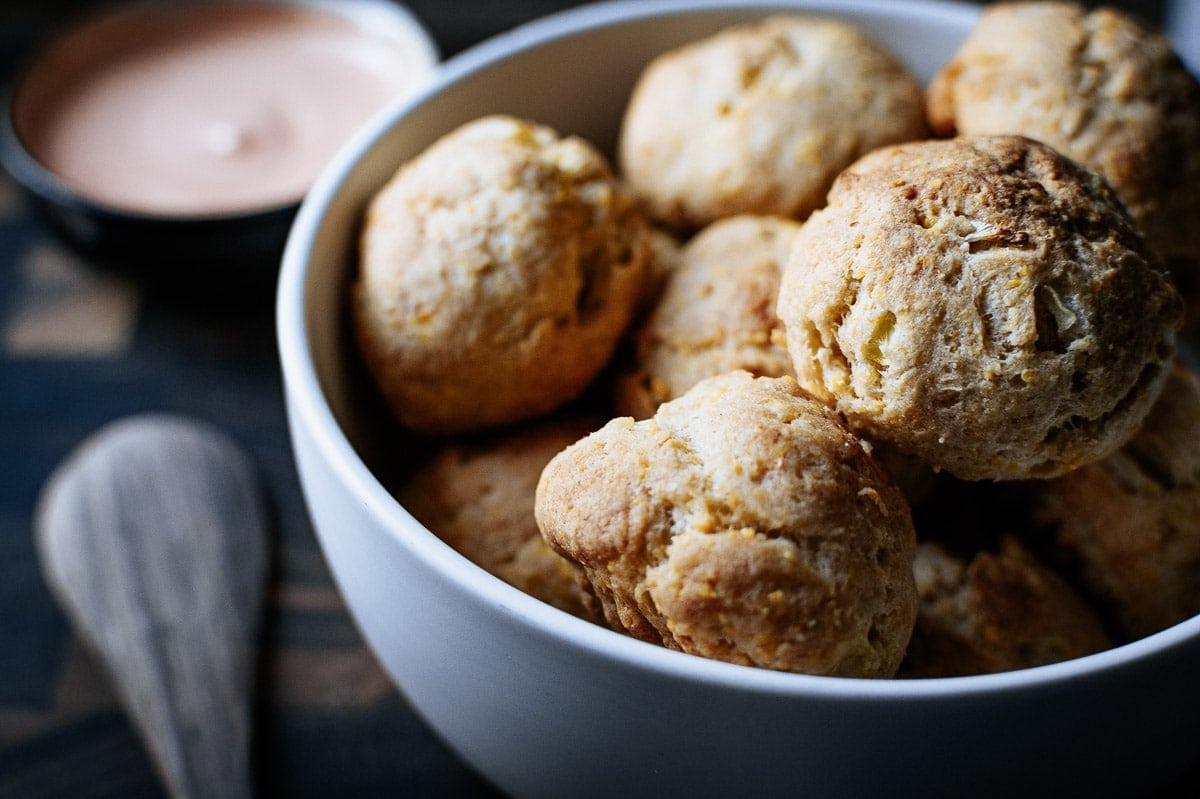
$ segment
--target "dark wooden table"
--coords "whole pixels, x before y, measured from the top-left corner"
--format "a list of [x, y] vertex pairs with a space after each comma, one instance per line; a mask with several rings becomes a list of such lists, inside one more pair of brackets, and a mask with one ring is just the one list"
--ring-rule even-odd
[[[56, 242], [37, 220], [9, 178], [0, 173], [0, 797], [141, 797], [162, 795], [162, 789], [101, 668], [79, 644], [42, 580], [31, 538], [32, 512], [45, 477], [76, 444], [109, 420], [144, 411], [171, 411], [210, 421], [231, 434], [256, 460], [268, 482], [276, 514], [273, 581], [268, 596], [256, 714], [255, 765], [262, 796], [489, 796], [496, 795], [431, 734], [386, 677], [356, 630], [330, 577], [305, 513], [287, 435], [270, 297], [250, 307], [232, 310], [167, 300], [81, 260]], [[411, 4], [436, 34], [444, 55], [568, 3], [543, 1], [514, 3]], [[44, 4], [0, 9], [0, 76], [5, 82], [32, 45], [82, 4], [50, 0]]]
[[[143, 411], [173, 411], [213, 422], [231, 434], [257, 460], [268, 482], [276, 512], [274, 577], [269, 592], [256, 711], [255, 766], [261, 795], [312, 796], [493, 796], [494, 791], [470, 771], [432, 735], [385, 676], [357, 632], [330, 577], [304, 511], [287, 436], [270, 300], [236, 311], [169, 301], [94, 267], [62, 248], [37, 222], [8, 177], [0, 176], [0, 797], [142, 797], [163, 792], [102, 671], [76, 640], [42, 580], [33, 548], [30, 526], [35, 500], [48, 473], [78, 442], [109, 420]], [[495, 32], [574, 3], [539, 0], [445, 3], [428, 0], [409, 4], [433, 31], [447, 57]], [[81, 4], [70, 0], [49, 1], [0, 11], [0, 77], [7, 79], [32, 42]], [[1158, 14], [1158, 5], [1138, 4], [1143, 13]]]

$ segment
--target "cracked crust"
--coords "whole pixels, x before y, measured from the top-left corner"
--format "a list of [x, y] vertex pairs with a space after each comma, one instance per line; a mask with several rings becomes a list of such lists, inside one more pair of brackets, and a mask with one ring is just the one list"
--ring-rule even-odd
[[656, 221], [678, 229], [697, 229], [721, 217], [747, 213], [805, 218], [822, 200], [835, 175], [858, 156], [880, 145], [921, 137], [926, 133], [922, 89], [880, 46], [846, 23], [813, 17], [779, 15], [754, 24], [734, 27], [659, 56], [644, 70], [626, 108], [619, 144], [621, 170]]
[[360, 274], [353, 288], [353, 309], [360, 350], [395, 415], [409, 427], [431, 432], [461, 432], [521, 420], [548, 412], [577, 396], [606, 364], [635, 309], [650, 251], [645, 222], [593, 146], [575, 137], [561, 138], [547, 127], [497, 115], [476, 120], [447, 135], [401, 169], [375, 197], [368, 210], [361, 240]]
[[778, 312], [801, 385], [845, 415], [852, 428], [967, 480], [1057, 476], [1110, 453], [1131, 436], [1156, 398], [1172, 362], [1181, 306], [1175, 290], [1147, 249], [1135, 227], [1102, 180], [1047, 147], [1024, 138], [1002, 136], [919, 142], [883, 148], [861, 159], [837, 179], [826, 208], [814, 214], [797, 235], [781, 284]]
[[1122, 632], [1131, 638], [1146, 636], [1200, 613], [1200, 446], [1200, 387], [1195, 376], [1178, 364], [1140, 432], [1110, 457], [1038, 487], [1033, 516], [1093, 595], [1111, 612]]
[[692, 238], [683, 249], [652, 314], [636, 333], [635, 368], [617, 378], [616, 407], [618, 414], [649, 418], [661, 403], [681, 395], [702, 379], [740, 368], [757, 375], [776, 377], [792, 374], [791, 360], [784, 346], [782, 329], [775, 312], [781, 270], [800, 224], [780, 217], [741, 215], [714, 222]]
[[534, 516], [534, 494], [542, 470], [554, 455], [598, 427], [589, 420], [569, 417], [550, 419], [482, 439], [444, 445], [399, 491], [399, 500], [414, 517], [458, 552], [493, 575], [539, 599], [575, 615], [587, 618], [586, 600], [573, 565], [549, 548], [539, 532]]
[[908, 652], [900, 677], [943, 677], [1002, 672], [1048, 664], [1088, 655], [1112, 647], [1112, 642], [1094, 612], [1066, 582], [1011, 537], [1005, 537], [996, 552], [978, 551], [968, 561], [951, 554], [934, 542], [919, 542], [913, 569], [921, 605]]
[[1075, 3], [1000, 3], [984, 10], [973, 32], [930, 85], [927, 100], [930, 121], [937, 132], [972, 135], [1019, 134], [1041, 141], [1103, 175], [1144, 230], [1149, 244], [1167, 261], [1182, 261], [1176, 274], [1193, 297], [1200, 288], [1194, 274], [1200, 262], [1200, 190], [1200, 86], [1176, 56], [1167, 39], [1117, 11], [1103, 8], [1089, 12]]
[[647, 641], [714, 659], [787, 671], [848, 676], [892, 676], [904, 654], [916, 612], [912, 570], [914, 538], [910, 512], [901, 494], [832, 412], [804, 394], [792, 378], [756, 378], [744, 371], [703, 380], [683, 396], [660, 406], [653, 419], [619, 418], [557, 455], [544, 470], [537, 492], [536, 518], [549, 544], [581, 567], [611, 626]]

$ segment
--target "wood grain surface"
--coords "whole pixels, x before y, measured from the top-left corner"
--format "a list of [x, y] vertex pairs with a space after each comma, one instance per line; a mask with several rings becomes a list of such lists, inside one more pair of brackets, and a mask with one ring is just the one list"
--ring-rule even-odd
[[173, 415], [147, 414], [116, 420], [87, 438], [50, 477], [40, 496], [34, 519], [35, 541], [46, 582], [80, 635], [96, 652], [171, 794], [176, 797], [249, 797], [251, 785], [249, 753], [251, 706], [268, 538], [268, 516], [255, 467], [238, 446], [216, 428]]

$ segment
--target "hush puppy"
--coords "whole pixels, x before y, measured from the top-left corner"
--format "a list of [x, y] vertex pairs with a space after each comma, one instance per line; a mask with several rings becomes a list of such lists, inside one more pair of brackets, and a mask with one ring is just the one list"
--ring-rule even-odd
[[1126, 445], [1105, 459], [1035, 487], [1034, 518], [1051, 538], [1054, 546], [1093, 595], [1110, 611], [1119, 630], [1132, 639], [1148, 635], [1200, 613], [1200, 387], [1194, 374], [1177, 365], [1142, 428]]
[[684, 245], [651, 314], [636, 334], [635, 366], [617, 380], [616, 407], [618, 413], [643, 418], [652, 415], [660, 403], [681, 395], [701, 379], [740, 369], [759, 375], [777, 377], [791, 374], [792, 368], [775, 310], [781, 271], [799, 224], [781, 217], [740, 215], [713, 222]]
[[550, 545], [581, 567], [611, 626], [643, 640], [719, 660], [793, 672], [864, 677], [891, 677], [902, 659], [916, 612], [912, 567], [914, 536], [910, 512], [902, 495], [833, 412], [806, 396], [792, 378], [765, 378], [736, 371], [704, 380], [679, 398], [663, 404], [650, 420], [619, 418], [555, 456], [544, 470], [537, 490], [536, 519]]
[[825, 208], [814, 214], [799, 231], [781, 281], [778, 310], [800, 385], [839, 411], [863, 436], [888, 443], [964, 480], [1054, 477], [1111, 453], [1133, 434], [1154, 402], [1173, 361], [1181, 306], [1177, 292], [1115, 196], [1098, 176], [1043, 145], [1020, 137], [1000, 136], [917, 142], [885, 147], [861, 159], [837, 178]]
[[983, 11], [974, 29], [951, 60], [935, 78], [928, 91], [929, 117], [937, 132], [964, 135], [1020, 134], [1040, 141], [1104, 176], [1143, 230], [1150, 245], [1164, 260], [1180, 262], [1177, 275], [1193, 295], [1197, 290], [1196, 270], [1200, 267], [1200, 157], [1200, 86], [1176, 55], [1166, 37], [1141, 25], [1132, 17], [1107, 7], [1090, 11], [1072, 2], [996, 3]]
[[549, 547], [540, 534], [534, 516], [534, 494], [542, 470], [553, 456], [597, 427], [586, 420], [570, 417], [544, 420], [480, 438], [443, 445], [399, 491], [400, 500], [413, 516], [459, 553], [495, 576], [535, 597], [575, 615], [587, 618], [585, 599], [572, 565]]
[[900, 677], [942, 677], [1001, 672], [1049, 664], [1083, 656], [1109, 648], [1113, 643], [1092, 608], [1059, 576], [1012, 537], [1004, 537], [997, 552], [983, 550], [966, 559], [953, 555], [936, 543], [925, 541], [918, 543], [914, 566], [920, 610]]
[[436, 434], [476, 430], [542, 415], [577, 397], [607, 362], [637, 305], [650, 246], [645, 222], [612, 174], [601, 153], [577, 137], [561, 137], [547, 127], [508, 117], [492, 116], [473, 121], [446, 135], [404, 166], [370, 203], [362, 236], [360, 270], [353, 291], [354, 319], [364, 360], [397, 418], [411, 428]]
[[656, 221], [678, 229], [697, 229], [719, 218], [744, 213], [804, 218], [821, 203], [834, 175], [859, 156], [880, 145], [922, 137], [927, 132], [921, 86], [881, 47], [849, 24], [816, 17], [785, 15], [731, 28], [660, 55], [643, 72], [627, 105], [619, 141], [619, 161], [624, 175]]

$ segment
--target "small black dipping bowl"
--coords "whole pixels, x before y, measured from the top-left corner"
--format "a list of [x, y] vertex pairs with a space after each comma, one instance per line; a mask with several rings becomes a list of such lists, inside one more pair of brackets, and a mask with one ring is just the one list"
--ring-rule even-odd
[[300, 200], [261, 210], [220, 215], [190, 216], [159, 216], [109, 208], [82, 197], [29, 153], [16, 132], [13, 115], [14, 92], [6, 95], [0, 127], [0, 163], [22, 187], [38, 215], [63, 242], [87, 260], [151, 287], [182, 296], [193, 295], [206, 300], [219, 299], [226, 292], [250, 293], [261, 296], [273, 289], [280, 257]]
[[[0, 165], [16, 179], [37, 213], [62, 242], [90, 262], [132, 278], [147, 288], [205, 303], [241, 304], [249, 300], [259, 305], [273, 293], [284, 246], [302, 196], [276, 206], [199, 215], [141, 212], [112, 206], [88, 199], [36, 158], [21, 137], [22, 103], [37, 102], [36, 93], [26, 88], [44, 50], [39, 47], [5, 93], [0, 118]], [[358, 23], [365, 30], [392, 40], [394, 47], [408, 49], [417, 68], [428, 69], [430, 77], [439, 59], [432, 37], [405, 5], [388, 0], [255, 0], [264, 5], [292, 5], [329, 11]], [[178, 0], [177, 4], [188, 5], [198, 0]], [[142, 4], [135, 0], [126, 7], [135, 8]], [[44, 44], [53, 48], [55, 40]]]

